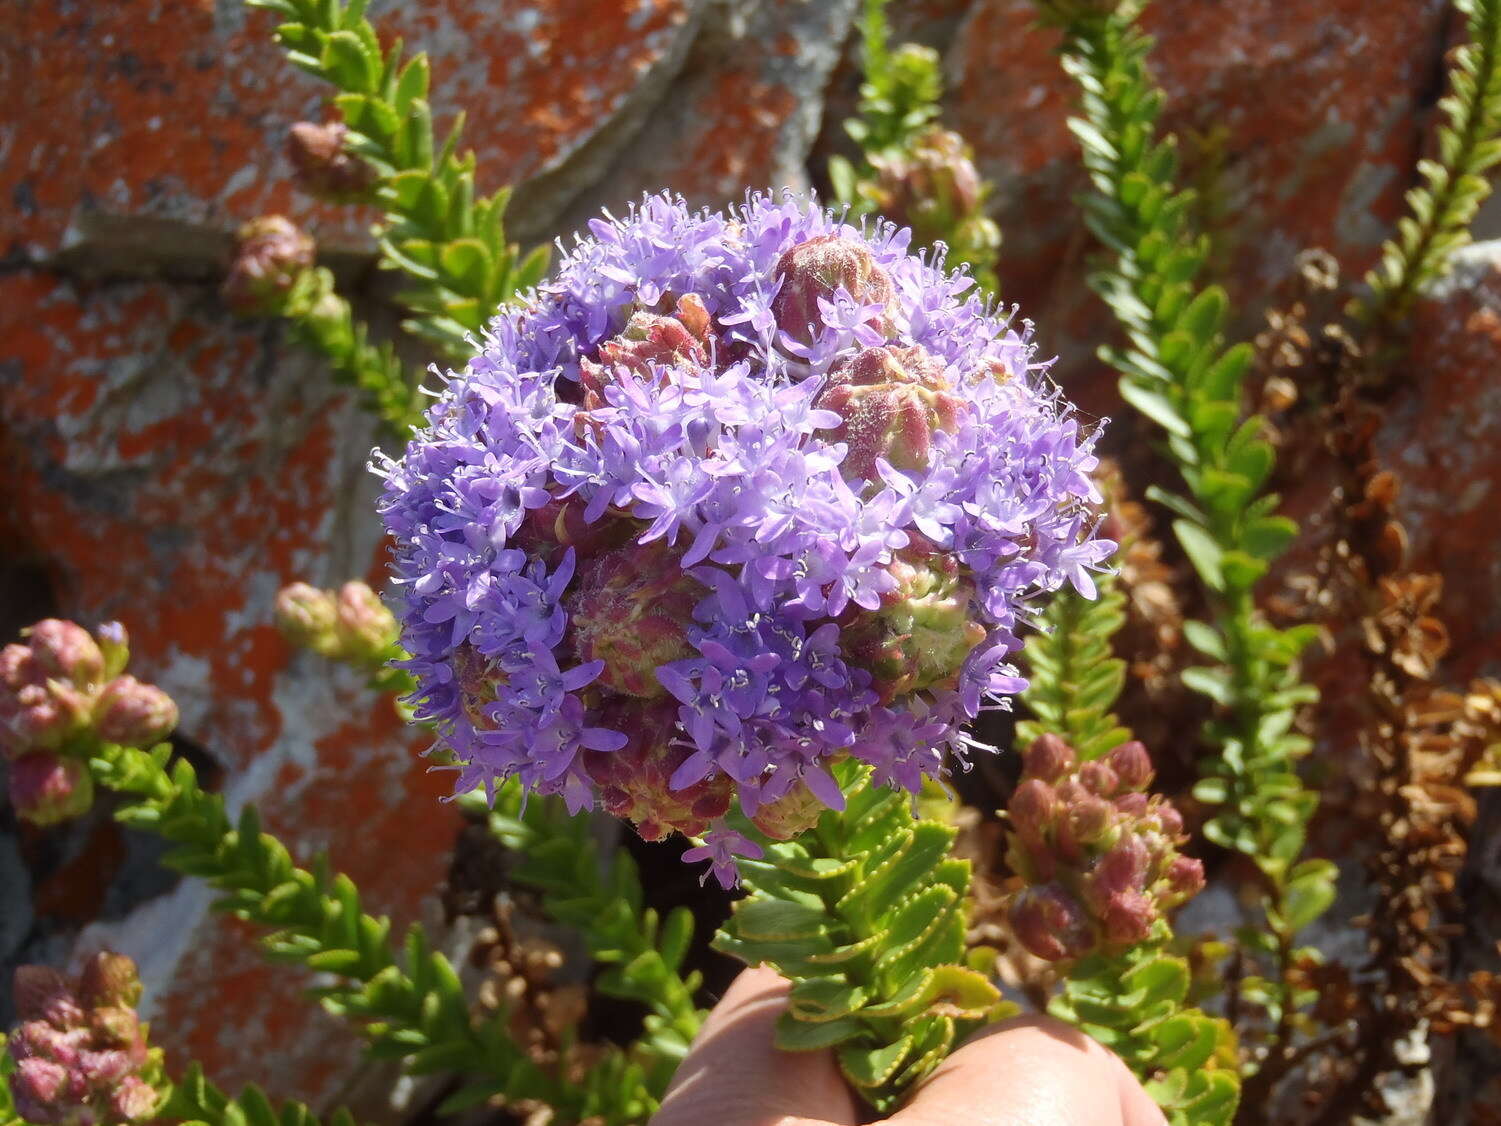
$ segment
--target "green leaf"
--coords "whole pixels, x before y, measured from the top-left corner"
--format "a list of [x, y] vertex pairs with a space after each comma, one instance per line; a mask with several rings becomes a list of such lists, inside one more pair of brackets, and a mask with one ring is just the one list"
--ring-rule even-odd
[[1203, 527], [1183, 519], [1177, 519], [1172, 526], [1175, 534], [1198, 574], [1211, 589], [1218, 591], [1224, 590], [1225, 582], [1222, 567], [1225, 554], [1224, 550]]

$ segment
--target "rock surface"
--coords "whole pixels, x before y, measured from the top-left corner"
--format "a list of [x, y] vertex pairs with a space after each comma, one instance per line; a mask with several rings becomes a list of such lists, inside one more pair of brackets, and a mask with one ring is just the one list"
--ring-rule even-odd
[[[369, 253], [370, 212], [319, 205], [294, 191], [281, 145], [292, 122], [323, 117], [321, 85], [286, 68], [268, 36], [275, 20], [234, 0], [0, 0], [0, 95], [8, 106], [0, 144], [0, 556], [0, 638], [45, 612], [129, 622], [140, 674], [164, 685], [183, 706], [182, 732], [234, 803], [255, 798], [303, 858], [325, 848], [399, 924], [432, 910], [458, 824], [414, 754], [421, 744], [350, 677], [288, 650], [270, 627], [271, 598], [282, 582], [380, 578], [382, 553], [364, 462], [375, 431], [318, 366], [266, 325], [232, 322], [214, 294], [229, 231], [256, 213], [286, 211], [357, 267]], [[512, 232], [525, 242], [566, 233], [593, 212], [668, 186], [703, 204], [737, 199], [746, 188], [816, 184], [858, 84], [848, 35], [858, 0], [436, 0], [421, 4], [374, 0], [372, 16], [385, 34], [433, 55], [434, 103], [444, 123], [462, 106], [485, 188], [516, 182]], [[1255, 329], [1261, 299], [1306, 245], [1332, 249], [1350, 277], [1366, 268], [1399, 212], [1415, 159], [1429, 142], [1437, 73], [1455, 31], [1444, 0], [1157, 1], [1147, 12], [1171, 127], [1183, 137], [1185, 179], [1200, 186], [1215, 241], [1215, 268], [1236, 298], [1238, 327]], [[101, 818], [45, 840], [0, 820], [0, 959], [65, 959], [108, 941], [143, 961], [157, 1038], [174, 1058], [198, 1057], [225, 1085], [272, 1078], [280, 1091], [326, 1105], [355, 1074], [356, 1041], [297, 998], [304, 981], [262, 967], [243, 928], [213, 918], [198, 884], [141, 880], [151, 857]], [[1066, 121], [1073, 95], [1026, 0], [926, 0], [895, 6], [898, 29], [944, 50], [951, 90], [945, 119], [975, 144], [1005, 237], [1000, 273], [1005, 294], [1034, 319], [1069, 391], [1097, 414], [1120, 413], [1110, 374], [1092, 357], [1111, 324], [1082, 282], [1091, 245], [1068, 198], [1084, 184]], [[1501, 277], [1494, 248], [1481, 247], [1418, 313], [1411, 385], [1395, 403], [1378, 446], [1405, 479], [1401, 513], [1420, 563], [1444, 570], [1456, 676], [1498, 670], [1501, 610], [1475, 592], [1497, 589], [1501, 533], [1492, 513], [1501, 433]]]

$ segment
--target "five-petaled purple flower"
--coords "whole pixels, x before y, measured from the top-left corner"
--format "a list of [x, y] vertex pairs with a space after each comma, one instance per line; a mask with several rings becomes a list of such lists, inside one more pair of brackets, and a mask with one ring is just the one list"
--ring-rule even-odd
[[[710, 842], [689, 852], [727, 883], [748, 843], [723, 825], [721, 793], [730, 786], [743, 814], [786, 828], [788, 810], [842, 803], [831, 766], [846, 757], [872, 765], [880, 782], [912, 790], [974, 744], [963, 728], [991, 700], [1022, 685], [1008, 664], [1034, 596], [1070, 583], [1084, 591], [1113, 546], [1093, 537], [1092, 443], [1034, 360], [1029, 334], [974, 293], [972, 279], [908, 252], [909, 232], [888, 227], [856, 229], [798, 198], [752, 197], [725, 215], [662, 196], [647, 198], [623, 219], [600, 218], [561, 261], [555, 279], [496, 316], [469, 367], [454, 374], [403, 457], [377, 466], [387, 481], [381, 510], [395, 543], [395, 571], [417, 716], [433, 723], [459, 764], [462, 790], [516, 776], [533, 792], [562, 794], [577, 809], [606, 796], [660, 833], [677, 826]], [[628, 744], [644, 778], [624, 780], [608, 756]]]

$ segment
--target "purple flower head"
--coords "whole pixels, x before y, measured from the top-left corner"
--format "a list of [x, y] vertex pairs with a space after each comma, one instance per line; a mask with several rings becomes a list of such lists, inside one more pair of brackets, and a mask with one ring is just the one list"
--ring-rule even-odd
[[730, 212], [694, 211], [669, 196], [647, 197], [625, 217], [596, 219], [560, 262], [555, 278], [496, 316], [467, 369], [454, 373], [401, 460], [384, 462], [383, 516], [394, 541], [399, 612], [418, 717], [435, 723], [467, 789], [517, 775], [529, 789], [624, 812], [654, 836], [678, 829], [711, 842], [689, 853], [733, 883], [733, 854], [747, 851], [719, 821], [703, 826], [728, 789], [746, 816], [804, 823], [814, 803], [843, 804], [830, 767], [846, 755], [870, 764], [880, 782], [912, 791], [972, 747], [964, 725], [1022, 684], [1008, 663], [1033, 598], [1069, 583], [1084, 590], [1110, 549], [1090, 523], [1092, 446], [1035, 361], [1028, 334], [974, 295], [972, 279], [909, 253], [907, 231], [852, 227], [798, 198], [754, 196]]

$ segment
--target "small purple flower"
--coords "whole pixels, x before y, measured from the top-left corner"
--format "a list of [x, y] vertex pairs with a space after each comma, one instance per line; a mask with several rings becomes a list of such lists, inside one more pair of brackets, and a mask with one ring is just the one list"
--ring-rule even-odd
[[740, 879], [735, 857], [740, 856], [755, 860], [761, 859], [764, 854], [761, 847], [735, 831], [727, 829], [715, 829], [704, 835], [704, 844], [690, 848], [684, 852], [682, 858], [684, 862], [690, 863], [706, 860], [710, 861], [710, 870], [701, 877], [701, 885], [711, 875], [726, 889], [738, 887]]
[[[466, 371], [453, 373], [402, 459], [381, 461], [383, 519], [395, 545], [395, 585], [417, 716], [435, 723], [467, 789], [517, 775], [530, 790], [623, 811], [654, 837], [678, 829], [700, 836], [706, 814], [684, 795], [732, 788], [742, 812], [784, 826], [787, 808], [843, 803], [831, 767], [846, 755], [871, 765], [879, 782], [913, 791], [976, 746], [965, 725], [1023, 685], [1008, 663], [1035, 598], [1070, 582], [1084, 590], [1109, 551], [1091, 532], [1093, 447], [1036, 363], [1028, 331], [983, 302], [966, 276], [909, 253], [910, 233], [883, 226], [860, 230], [796, 197], [753, 196], [727, 216], [656, 195], [621, 217], [595, 220], [540, 289], [496, 316]], [[716, 821], [700, 854], [725, 879], [740, 841]], [[644, 707], [662, 747], [639, 747]], [[633, 785], [628, 762], [652, 775]], [[912, 557], [930, 556], [914, 579]]]

